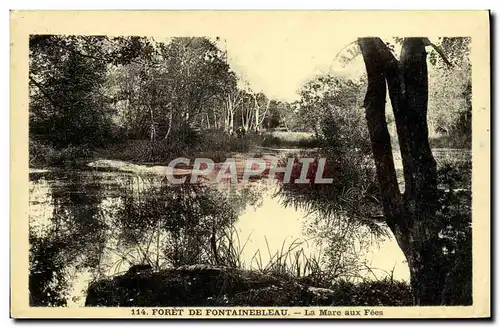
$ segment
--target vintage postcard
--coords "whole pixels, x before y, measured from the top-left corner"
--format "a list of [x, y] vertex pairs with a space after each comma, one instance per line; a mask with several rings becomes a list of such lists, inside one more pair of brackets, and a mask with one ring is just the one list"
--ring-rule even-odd
[[11, 314], [12, 318], [285, 319], [489, 318], [490, 314], [490, 29], [488, 11], [11, 11]]

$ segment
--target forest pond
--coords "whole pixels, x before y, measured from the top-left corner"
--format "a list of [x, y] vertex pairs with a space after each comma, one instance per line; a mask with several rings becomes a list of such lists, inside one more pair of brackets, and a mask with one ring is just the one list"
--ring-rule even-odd
[[[87, 286], [93, 280], [126, 272], [131, 265], [146, 263], [158, 269], [173, 266], [200, 262], [264, 270], [280, 256], [286, 253], [282, 260], [299, 262], [321, 252], [308, 231], [309, 217], [305, 211], [291, 206], [285, 206], [276, 192], [275, 186], [257, 180], [241, 188], [227, 184], [219, 186], [187, 185], [167, 186], [160, 176], [144, 176], [136, 173], [112, 170], [99, 170], [85, 165], [73, 168], [50, 168], [30, 170], [29, 218], [30, 226], [30, 297], [33, 305], [53, 305], [84, 306]], [[377, 279], [390, 275], [399, 280], [409, 280], [408, 268], [403, 254], [392, 237], [371, 239], [368, 245], [366, 240], [350, 240], [348, 247], [358, 263], [358, 278]], [[461, 151], [439, 149], [435, 151], [437, 159], [444, 156], [460, 157], [465, 154]], [[340, 256], [339, 261], [348, 261]]]

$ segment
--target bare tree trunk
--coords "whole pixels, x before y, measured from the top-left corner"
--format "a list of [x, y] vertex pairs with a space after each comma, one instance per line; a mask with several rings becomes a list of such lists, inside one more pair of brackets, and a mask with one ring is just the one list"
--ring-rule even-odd
[[[441, 294], [443, 289], [446, 267], [438, 261], [442, 254], [442, 250], [439, 246], [439, 228], [435, 221], [437, 192], [437, 181], [436, 164], [428, 142], [427, 111], [428, 90], [425, 45], [422, 38], [406, 38], [403, 43], [401, 59], [399, 64], [379, 38], [361, 38], [359, 42], [366, 68], [368, 79], [368, 87], [365, 100], [366, 118], [377, 172], [385, 219], [407, 259], [410, 272], [415, 305], [441, 305]], [[405, 188], [404, 195], [399, 191], [385, 115], [386, 83], [388, 87], [395, 118], [404, 168]]]
[[169, 113], [169, 123], [168, 128], [166, 134], [164, 138], [164, 140], [167, 140], [171, 132], [173, 117], [173, 110], [171, 109]]
[[427, 113], [428, 95], [428, 80], [425, 45], [422, 38], [406, 38], [403, 43], [400, 65], [404, 86], [403, 93], [403, 106], [406, 102], [406, 123], [408, 152], [407, 156], [410, 157], [411, 182], [411, 189], [405, 193], [405, 204], [409, 215], [413, 236], [412, 240], [413, 266], [409, 268], [412, 276], [412, 286], [417, 296], [417, 304], [428, 305], [437, 305], [441, 303], [440, 297], [444, 286], [445, 269], [431, 264], [439, 262], [439, 257], [442, 257], [442, 250], [439, 244], [439, 234], [441, 227], [436, 224], [435, 219], [437, 207], [437, 176], [436, 163], [431, 150], [428, 138]]
[[259, 131], [259, 127], [260, 107], [257, 101], [256, 95], [254, 94], [253, 94], [255, 110], [255, 131], [257, 132]]
[[157, 104], [157, 91], [154, 87], [151, 91], [151, 98], [149, 104], [150, 113], [151, 125], [150, 137], [150, 141], [153, 142], [156, 140], [156, 133], [157, 135], [156, 128], [156, 124], [154, 114], [154, 109], [156, 108]]
[[232, 111], [231, 109], [230, 115], [229, 124], [229, 134], [233, 134], [234, 130], [234, 107]]
[[259, 105], [255, 94], [253, 94], [254, 99], [255, 113], [255, 119], [254, 117], [255, 124], [254, 128], [256, 132], [259, 132], [263, 122], [268, 112], [271, 100], [269, 97], [267, 100], [265, 110], [262, 114], [261, 111], [260, 105]]
[[225, 114], [224, 119], [224, 124], [223, 128], [224, 132], [228, 132], [229, 130], [229, 116], [230, 118], [229, 108], [227, 108], [226, 112], [223, 114]]
[[251, 100], [249, 98], [248, 104], [247, 102], [246, 110], [242, 110], [241, 119], [242, 117], [242, 125], [244, 129], [245, 132], [248, 132], [251, 126], [250, 127], [251, 119], [251, 111], [250, 104]]
[[234, 119], [233, 120], [234, 114], [234, 102], [233, 104], [234, 99], [232, 99], [230, 93], [228, 96], [227, 94], [226, 105], [226, 109], [225, 127], [225, 131], [231, 134], [233, 133]]
[[154, 119], [154, 115], [152, 106], [150, 106], [150, 141], [153, 142], [155, 141], [156, 137], [156, 128]]
[[266, 117], [269, 110], [271, 100], [272, 99], [268, 98], [265, 109], [264, 113], [261, 116], [259, 125], [261, 126], [263, 122]]

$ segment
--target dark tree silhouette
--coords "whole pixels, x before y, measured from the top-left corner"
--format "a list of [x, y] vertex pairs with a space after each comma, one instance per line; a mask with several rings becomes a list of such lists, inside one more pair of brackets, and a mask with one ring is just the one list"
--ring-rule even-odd
[[[442, 228], [436, 219], [438, 193], [436, 163], [429, 144], [427, 120], [428, 82], [425, 46], [430, 44], [426, 38], [403, 38], [400, 61], [396, 60], [384, 42], [378, 38], [362, 38], [358, 40], [367, 71], [368, 87], [365, 99], [366, 118], [374, 157], [385, 219], [407, 259], [410, 271], [411, 283], [414, 295], [414, 304], [419, 305], [440, 305], [446, 278], [447, 271], [444, 265], [440, 265], [437, 260], [442, 257], [439, 234]], [[392, 152], [390, 138], [385, 117], [385, 106], [387, 87], [393, 109], [402, 158], [405, 184], [404, 192], [400, 193]]]

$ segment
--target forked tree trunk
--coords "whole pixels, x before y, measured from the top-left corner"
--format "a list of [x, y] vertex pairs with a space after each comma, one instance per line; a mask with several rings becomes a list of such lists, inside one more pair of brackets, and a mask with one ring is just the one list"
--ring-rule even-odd
[[[439, 235], [440, 228], [435, 219], [437, 192], [437, 181], [436, 164], [429, 145], [427, 122], [427, 109], [428, 89], [425, 44], [422, 38], [406, 38], [403, 42], [401, 57], [399, 63], [382, 41], [378, 38], [361, 38], [359, 42], [366, 68], [368, 80], [368, 87], [365, 99], [366, 118], [374, 157], [384, 213], [387, 224], [392, 231], [408, 262], [415, 305], [441, 305], [441, 296], [444, 286], [445, 266], [438, 261], [442, 256], [442, 250], [439, 246]], [[388, 88], [395, 119], [402, 158], [405, 183], [405, 189], [403, 195], [399, 190], [389, 134], [385, 117], [385, 106], [387, 87]]]

